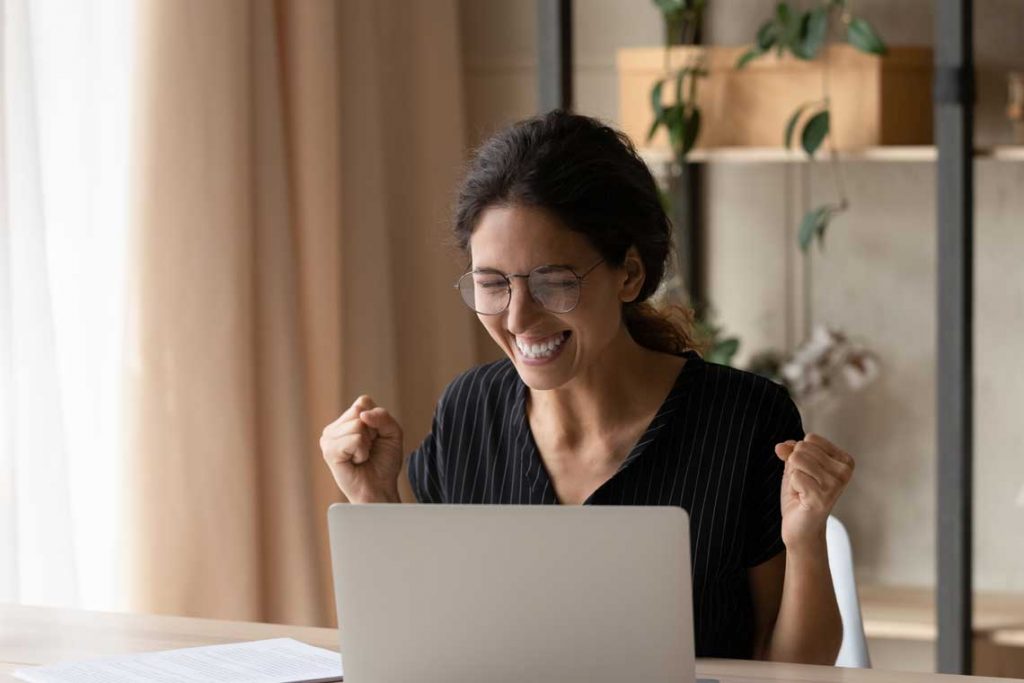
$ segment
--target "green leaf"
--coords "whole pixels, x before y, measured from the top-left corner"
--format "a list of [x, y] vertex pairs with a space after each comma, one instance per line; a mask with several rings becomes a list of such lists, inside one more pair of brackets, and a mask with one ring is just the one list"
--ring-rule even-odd
[[804, 21], [802, 26], [800, 39], [794, 47], [793, 52], [799, 59], [810, 60], [816, 57], [826, 39], [828, 30], [828, 7], [821, 6], [804, 15]]
[[683, 0], [653, 0], [654, 4], [665, 14], [680, 12], [684, 9], [684, 4]]
[[[683, 82], [686, 74], [691, 70], [684, 68], [677, 71], [675, 82], [675, 102], [678, 104], [683, 104], [682, 91]], [[691, 76], [694, 78], [697, 76]]]
[[859, 50], [866, 53], [881, 55], [885, 54], [887, 50], [885, 45], [868, 22], [860, 18], [855, 18], [849, 24], [847, 30], [847, 39], [849, 43]]
[[653, 138], [657, 132], [658, 128], [664, 123], [662, 119], [657, 114], [651, 124], [651, 125], [647, 135], [646, 140], [649, 143]]
[[650, 142], [659, 127], [664, 121], [664, 108], [662, 102], [662, 90], [666, 79], [659, 79], [653, 87], [651, 93], [651, 104], [654, 117], [652, 124], [647, 137], [647, 142]]
[[709, 354], [708, 360], [713, 363], [724, 365], [731, 365], [732, 359], [738, 351], [740, 344], [739, 338], [732, 337], [716, 341]]
[[775, 20], [778, 26], [784, 28], [788, 26], [792, 18], [792, 12], [787, 2], [779, 2], [776, 7]]
[[804, 104], [797, 108], [793, 113], [787, 122], [784, 135], [784, 146], [786, 149], [790, 149], [792, 145], [792, 136], [796, 125], [801, 115], [808, 105]]
[[805, 214], [801, 222], [798, 234], [798, 243], [801, 250], [806, 252], [814, 236], [815, 226], [817, 222], [817, 210], [812, 210]]
[[683, 127], [684, 127], [682, 105], [673, 105], [666, 108], [665, 113], [666, 126], [668, 130], [671, 147], [678, 157], [683, 147], [684, 134]]
[[809, 157], [813, 156], [829, 132], [830, 124], [829, 109], [824, 109], [813, 116], [808, 120], [803, 129], [801, 139], [801, 145]]
[[786, 2], [782, 2], [777, 5], [776, 12], [776, 19], [778, 38], [777, 45], [781, 48], [785, 47], [792, 48], [796, 43], [799, 36], [801, 25], [801, 14], [794, 13]]
[[822, 205], [806, 213], [801, 222], [798, 235], [798, 242], [801, 250], [806, 252], [815, 236], [822, 240], [832, 211], [831, 207], [827, 205]]
[[766, 52], [755, 46], [744, 53], [736, 63], [736, 69], [743, 69], [749, 62], [765, 54]]
[[777, 38], [777, 31], [775, 21], [766, 21], [759, 29], [756, 35], [756, 47], [765, 53], [774, 45]]
[[693, 148], [699, 134], [701, 122], [701, 115], [699, 109], [693, 108], [688, 117], [684, 116], [684, 128], [682, 144], [682, 156], [685, 157]]
[[808, 31], [808, 27], [810, 20], [810, 12], [803, 14], [800, 22], [800, 26], [797, 38], [790, 47], [792, 54], [801, 59], [807, 60], [808, 58], [804, 49], [803, 43]]
[[682, 161], [693, 147], [699, 134], [701, 121], [699, 108], [693, 107], [688, 108], [681, 104], [677, 104], [666, 108], [664, 116], [665, 124], [669, 134], [671, 147], [678, 161]]

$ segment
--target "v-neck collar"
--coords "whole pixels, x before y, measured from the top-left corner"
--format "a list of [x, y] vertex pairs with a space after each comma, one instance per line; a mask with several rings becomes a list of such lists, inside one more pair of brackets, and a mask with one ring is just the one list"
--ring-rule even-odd
[[[589, 504], [595, 495], [616, 478], [626, 468], [638, 458], [657, 437], [660, 430], [669, 423], [671, 417], [679, 407], [680, 399], [683, 394], [682, 389], [704, 364], [703, 359], [694, 351], [690, 350], [680, 354], [686, 360], [664, 401], [637, 442], [612, 476], [587, 497], [583, 504]], [[543, 486], [542, 504], [559, 504], [548, 473], [542, 459], [529, 422], [526, 408], [528, 388], [517, 375], [518, 382], [514, 416], [521, 431], [525, 436], [514, 457], [520, 458], [523, 465], [520, 469], [527, 484], [534, 491]]]

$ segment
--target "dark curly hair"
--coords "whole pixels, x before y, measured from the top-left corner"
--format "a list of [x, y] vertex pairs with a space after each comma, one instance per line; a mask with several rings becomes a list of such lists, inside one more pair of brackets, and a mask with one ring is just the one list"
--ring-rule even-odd
[[569, 228], [584, 235], [610, 266], [621, 266], [631, 245], [636, 248], [645, 268], [645, 280], [636, 299], [623, 305], [622, 316], [628, 331], [637, 344], [653, 350], [677, 354], [697, 346], [692, 335], [693, 313], [675, 305], [660, 310], [648, 301], [662, 282], [671, 248], [672, 226], [660, 199], [655, 180], [627, 137], [594, 118], [557, 110], [513, 124], [486, 140], [473, 154], [458, 192], [453, 228], [456, 245], [467, 253], [471, 235], [485, 209], [497, 206], [527, 206], [547, 210]]

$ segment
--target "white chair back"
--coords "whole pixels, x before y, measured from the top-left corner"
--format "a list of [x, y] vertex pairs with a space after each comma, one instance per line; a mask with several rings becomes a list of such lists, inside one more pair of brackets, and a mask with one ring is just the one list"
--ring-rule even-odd
[[871, 668], [854, 573], [852, 550], [848, 534], [843, 524], [831, 515], [827, 521], [827, 547], [831, 574], [839, 608], [844, 632], [841, 648], [836, 661], [836, 666], [858, 668]]

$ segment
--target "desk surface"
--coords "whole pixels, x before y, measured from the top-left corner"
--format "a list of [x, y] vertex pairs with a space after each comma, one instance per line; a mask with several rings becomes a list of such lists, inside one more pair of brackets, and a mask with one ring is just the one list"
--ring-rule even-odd
[[[937, 632], [934, 589], [881, 586], [859, 586], [859, 596], [863, 614], [864, 626], [868, 638], [885, 638], [914, 641], [935, 641]], [[974, 596], [973, 629], [975, 636], [988, 638], [994, 642], [1009, 645], [1024, 646], [1024, 595], [1016, 593], [976, 592]]]
[[[0, 681], [15, 681], [11, 673], [19, 667], [101, 656], [279, 637], [291, 637], [315, 646], [337, 649], [336, 632], [332, 629], [211, 620], [168, 616], [107, 613], [8, 605], [0, 605]], [[970, 681], [974, 683], [1007, 683], [1005, 678], [969, 678], [929, 674], [899, 673], [733, 660], [702, 659], [697, 662], [698, 677], [718, 679], [722, 683], [764, 683], [770, 681], [809, 683], [841, 682], [846, 683], [923, 683], [927, 681]]]

